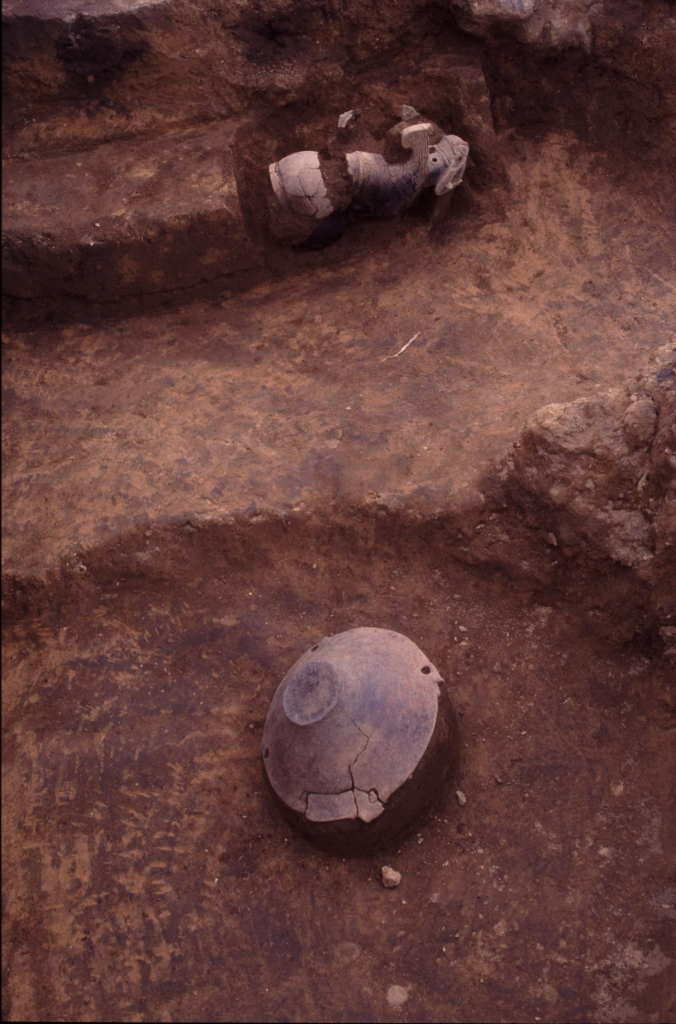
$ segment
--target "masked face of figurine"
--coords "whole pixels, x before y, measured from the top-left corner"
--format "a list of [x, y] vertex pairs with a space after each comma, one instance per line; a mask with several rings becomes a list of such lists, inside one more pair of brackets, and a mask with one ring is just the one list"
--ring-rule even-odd
[[435, 194], [440, 195], [452, 191], [462, 180], [469, 152], [469, 146], [461, 138], [451, 135], [444, 135], [438, 144], [429, 147], [426, 186], [435, 185]]

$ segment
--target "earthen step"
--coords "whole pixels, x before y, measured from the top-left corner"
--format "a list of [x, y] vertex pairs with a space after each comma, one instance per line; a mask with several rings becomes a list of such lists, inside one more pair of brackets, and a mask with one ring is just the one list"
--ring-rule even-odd
[[141, 294], [163, 293], [230, 276], [237, 281], [263, 262], [247, 236], [240, 208], [231, 147], [235, 125], [226, 122], [208, 130], [192, 129], [151, 140], [111, 143], [91, 150], [29, 161], [7, 161], [3, 168], [5, 193], [3, 237], [4, 293], [11, 298], [37, 304], [71, 298], [107, 305]]
[[69, 149], [82, 149], [120, 138], [135, 138], [228, 118], [244, 106], [240, 95], [246, 61], [233, 49], [227, 29], [229, 10], [204, 11], [198, 3], [170, 0], [141, 3], [130, 0], [78, 0], [50, 3], [39, 0], [11, 0], [3, 7], [3, 151], [5, 156], [40, 156]]
[[[6, 61], [4, 72], [9, 97], [16, 103], [87, 95], [94, 99], [102, 89], [118, 86], [125, 79], [133, 90], [152, 83], [181, 63], [201, 64], [205, 73], [221, 43], [220, 59], [227, 53], [227, 28], [237, 21], [239, 12], [226, 3], [205, 4], [188, 0], [8, 0], [3, 6], [3, 51]], [[190, 70], [185, 67], [180, 77]]]
[[[380, 246], [411, 227], [421, 215], [385, 220], [347, 232], [355, 247], [347, 240], [327, 253], [306, 258], [273, 241], [267, 218], [267, 201], [273, 197], [266, 167], [298, 146], [317, 146], [335, 134], [337, 115], [330, 110], [303, 123], [304, 141], [276, 122], [249, 115], [147, 138], [122, 138], [86, 149], [9, 158], [4, 162], [3, 289], [5, 314], [14, 324], [33, 324], [43, 319], [72, 320], [93, 315], [130, 314], [189, 299], [197, 288], [219, 280], [226, 290], [240, 290], [263, 278], [353, 257], [361, 244]], [[451, 108], [445, 123], [470, 142], [471, 161], [452, 214], [471, 207], [473, 217], [494, 216], [501, 209], [505, 172], [491, 121], [489, 96], [481, 69], [476, 62], [458, 62], [438, 56], [422, 64], [419, 76], [430, 102], [442, 92]], [[430, 234], [440, 236], [452, 196], [436, 201]], [[399, 111], [370, 109], [371, 128], [390, 128]], [[411, 83], [399, 83], [399, 99], [415, 91]]]

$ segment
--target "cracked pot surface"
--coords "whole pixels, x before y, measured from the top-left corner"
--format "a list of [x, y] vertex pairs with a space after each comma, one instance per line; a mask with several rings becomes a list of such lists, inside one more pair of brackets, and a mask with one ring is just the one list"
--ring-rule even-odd
[[[325, 638], [302, 656], [284, 677], [272, 702], [263, 733], [262, 751], [269, 782], [284, 808], [311, 838], [333, 840], [347, 852], [361, 852], [371, 844], [399, 833], [430, 803], [430, 797], [448, 777], [457, 752], [449, 725], [453, 713], [440, 696], [443, 681], [437, 669], [408, 637], [390, 630], [362, 627]], [[415, 793], [407, 799], [388, 802], [415, 776]], [[326, 829], [329, 823], [341, 823], [334, 836]], [[355, 823], [355, 829], [344, 828], [347, 822]], [[370, 825], [382, 816], [379, 826]]]

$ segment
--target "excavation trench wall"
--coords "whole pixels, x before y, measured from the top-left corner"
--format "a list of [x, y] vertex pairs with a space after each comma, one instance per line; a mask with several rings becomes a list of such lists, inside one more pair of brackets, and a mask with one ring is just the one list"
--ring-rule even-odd
[[[40, 5], [11, 4], [5, 15], [5, 157], [4, 293], [7, 322], [22, 325], [133, 313], [243, 289], [261, 281], [331, 267], [393, 242], [401, 234], [420, 229], [434, 245], [462, 222], [464, 231], [485, 218], [500, 218], [510, 200], [496, 134], [511, 129], [541, 137], [550, 130], [565, 131], [598, 156], [598, 172], [625, 188], [644, 191], [647, 179], [668, 210], [673, 191], [675, 95], [672, 61], [674, 24], [664, 3], [605, 4], [588, 37], [544, 37], [535, 45], [515, 38], [505, 23], [492, 21], [460, 29], [448, 5], [405, 3], [380, 7], [289, 4], [196, 7], [170, 1], [140, 6], [105, 5], [82, 14], [67, 5], [48, 18]], [[267, 221], [268, 163], [298, 148], [320, 149], [335, 132], [340, 111], [361, 107], [371, 133], [379, 140], [396, 119], [402, 103], [410, 103], [470, 143], [471, 159], [464, 184], [453, 194], [435, 202], [427, 193], [403, 219], [355, 226], [338, 245], [322, 253], [292, 253], [272, 240]], [[138, 185], [121, 204], [120, 196], [132, 179]]]
[[[674, 1020], [673, 753], [676, 646], [676, 304], [674, 4], [653, 0], [457, 0], [442, 2], [127, 0], [8, 0], [3, 17], [5, 103], [4, 338], [3, 798], [6, 885], [3, 1018], [10, 1020], [529, 1020], [618, 1022]], [[382, 858], [340, 859], [316, 851], [284, 823], [264, 791], [261, 729], [277, 685], [296, 659], [322, 637], [365, 624], [406, 633], [437, 666], [460, 725], [459, 791], [386, 855], [403, 880], [397, 889], [382, 888]], [[296, 252], [271, 241], [266, 164], [296, 149], [321, 149], [342, 111], [359, 106], [378, 145], [406, 102], [471, 143], [465, 183], [440, 201], [427, 194], [399, 219], [357, 223], [324, 252]]]

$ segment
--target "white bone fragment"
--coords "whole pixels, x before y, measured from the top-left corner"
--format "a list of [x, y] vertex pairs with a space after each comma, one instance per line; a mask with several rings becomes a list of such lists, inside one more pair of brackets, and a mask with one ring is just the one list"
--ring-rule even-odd
[[420, 335], [422, 332], [418, 331], [402, 346], [398, 352], [392, 355], [385, 356], [378, 361], [381, 362], [399, 357]]

